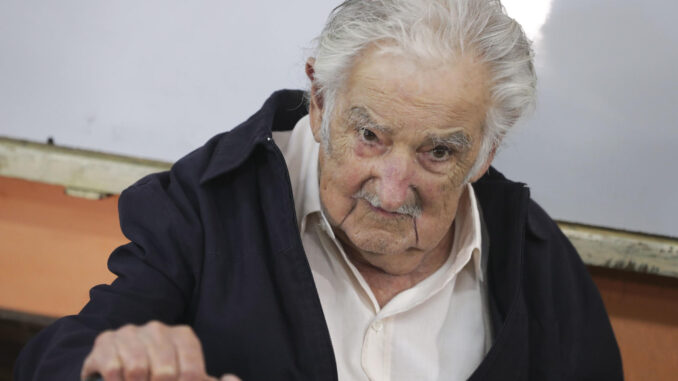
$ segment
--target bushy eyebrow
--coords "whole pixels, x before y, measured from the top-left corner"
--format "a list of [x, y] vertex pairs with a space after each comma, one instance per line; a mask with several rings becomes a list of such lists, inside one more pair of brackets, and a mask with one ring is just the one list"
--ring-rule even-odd
[[[444, 135], [430, 134], [427, 135], [427, 139], [433, 146], [442, 145], [454, 148], [457, 152], [464, 152], [470, 149], [472, 145], [472, 142], [470, 137], [462, 131], [457, 131]], [[382, 132], [390, 134], [393, 134], [393, 130], [390, 127], [381, 125], [375, 122], [371, 117], [369, 112], [364, 107], [358, 106], [354, 106], [349, 111], [348, 119], [351, 124], [360, 128], [365, 127]]]
[[350, 109], [348, 118], [350, 123], [360, 127], [368, 127], [375, 130], [386, 133], [391, 134], [393, 133], [393, 130], [389, 127], [381, 125], [375, 122], [371, 117], [368, 111], [363, 107], [355, 106]]
[[431, 134], [428, 135], [428, 139], [431, 141], [433, 146], [442, 145], [452, 147], [459, 152], [464, 152], [470, 149], [472, 145], [471, 139], [466, 134], [461, 131], [455, 131], [455, 132], [442, 136]]

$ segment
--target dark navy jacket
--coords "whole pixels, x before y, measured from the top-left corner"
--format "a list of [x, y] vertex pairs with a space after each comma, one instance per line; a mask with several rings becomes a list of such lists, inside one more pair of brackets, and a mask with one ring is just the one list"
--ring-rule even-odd
[[[191, 325], [202, 342], [208, 373], [217, 376], [229, 372], [248, 380], [337, 380], [336, 365], [329, 333], [299, 233], [288, 172], [282, 154], [272, 140], [271, 130], [290, 130], [307, 111], [300, 91], [281, 91], [273, 94], [260, 111], [231, 131], [216, 136], [204, 146], [181, 159], [167, 172], [147, 176], [122, 193], [119, 202], [120, 223], [124, 234], [132, 242], [113, 251], [108, 266], [118, 277], [112, 284], [93, 287], [90, 301], [77, 316], [63, 317], [36, 336], [22, 352], [15, 368], [15, 380], [77, 380], [83, 361], [99, 332], [129, 323], [142, 324], [150, 320]], [[474, 380], [622, 380], [620, 354], [605, 310], [597, 290], [575, 250], [554, 223], [529, 197], [529, 191], [523, 184], [511, 182], [492, 168], [474, 187], [490, 239], [487, 270], [489, 304], [495, 344], [470, 379]]]

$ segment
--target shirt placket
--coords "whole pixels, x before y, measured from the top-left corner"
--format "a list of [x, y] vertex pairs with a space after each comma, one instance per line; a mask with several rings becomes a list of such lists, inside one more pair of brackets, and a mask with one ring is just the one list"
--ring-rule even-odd
[[366, 330], [362, 346], [361, 363], [363, 370], [370, 381], [388, 381], [391, 377], [391, 338], [393, 330], [393, 317], [383, 318], [378, 314]]

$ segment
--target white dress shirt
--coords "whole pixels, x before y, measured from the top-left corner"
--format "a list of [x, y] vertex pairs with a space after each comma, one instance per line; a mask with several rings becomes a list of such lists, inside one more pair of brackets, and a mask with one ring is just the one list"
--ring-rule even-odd
[[469, 184], [461, 198], [454, 225], [454, 240], [450, 255], [442, 267], [413, 287], [398, 294], [381, 308], [369, 286], [348, 258], [321, 210], [317, 171], [319, 144], [314, 140], [307, 115], [299, 121], [291, 133], [274, 133], [274, 139], [281, 148], [289, 169], [297, 215], [304, 249], [307, 255], [331, 337], [340, 380], [465, 380], [472, 374], [490, 348], [489, 318], [482, 290], [483, 276], [481, 265], [481, 236], [480, 219], [473, 189]]

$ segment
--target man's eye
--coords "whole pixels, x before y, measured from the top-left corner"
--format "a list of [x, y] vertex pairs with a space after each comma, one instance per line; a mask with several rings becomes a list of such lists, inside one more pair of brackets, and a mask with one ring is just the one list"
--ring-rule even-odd
[[363, 140], [367, 142], [374, 142], [378, 140], [378, 139], [375, 133], [374, 133], [370, 130], [366, 128], [363, 127], [359, 129], [359, 132]]
[[435, 147], [430, 151], [431, 158], [435, 161], [443, 161], [447, 160], [452, 154], [454, 152], [449, 147], [440, 145]]

